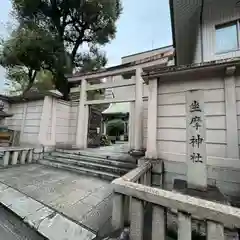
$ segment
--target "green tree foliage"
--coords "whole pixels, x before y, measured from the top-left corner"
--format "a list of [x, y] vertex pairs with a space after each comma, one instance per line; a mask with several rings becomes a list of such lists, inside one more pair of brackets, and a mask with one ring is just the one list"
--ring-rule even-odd
[[[27, 70], [21, 67], [15, 67], [7, 69], [7, 81], [5, 84], [7, 87], [7, 91], [9, 95], [15, 95], [24, 94], [29, 87], [28, 82], [29, 84], [29, 76], [28, 78]], [[31, 88], [40, 92], [54, 89], [53, 78], [51, 72], [46, 70], [42, 70], [36, 74], [36, 78]]]
[[124, 121], [120, 119], [115, 119], [113, 120], [112, 120], [108, 122], [106, 127], [107, 133], [107, 135], [112, 136], [119, 136], [124, 133]]
[[2, 43], [1, 49], [0, 60], [1, 65], [6, 68], [7, 72], [7, 77], [9, 81], [7, 84], [11, 85], [13, 90], [15, 86], [17, 91], [22, 91], [23, 93], [27, 91], [35, 85], [35, 80], [38, 80], [39, 85], [39, 79], [40, 78], [36, 79], [40, 72], [48, 72], [52, 70], [56, 62], [58, 62], [58, 58], [57, 54], [60, 56], [61, 47], [54, 40], [53, 36], [42, 29], [35, 26], [23, 27], [19, 28], [12, 33], [10, 38]]
[[[122, 10], [120, 0], [25, 0], [12, 0], [14, 12], [19, 24], [19, 28], [4, 45], [4, 61], [0, 61], [8, 67], [17, 66], [23, 66], [31, 71], [32, 75], [29, 72], [29, 81], [34, 82], [33, 77], [36, 77], [35, 71], [39, 71], [42, 69], [46, 69], [52, 72], [54, 84], [59, 91], [63, 93], [64, 97], [68, 97], [69, 88], [65, 74], [71, 73], [75, 70], [83, 72], [93, 70], [97, 70], [106, 64], [106, 59], [105, 54], [99, 51], [99, 46], [106, 44], [115, 37], [116, 27], [115, 23], [119, 17]], [[86, 52], [79, 50], [85, 48]], [[13, 51], [8, 51], [12, 47]]]

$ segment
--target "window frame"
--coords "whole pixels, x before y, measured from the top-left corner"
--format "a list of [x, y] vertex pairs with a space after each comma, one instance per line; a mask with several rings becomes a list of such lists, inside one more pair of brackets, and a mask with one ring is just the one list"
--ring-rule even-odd
[[[240, 49], [240, 20], [236, 20], [234, 21], [233, 21], [221, 24], [215, 25], [215, 52], [217, 55], [224, 54], [232, 52], [239, 51]], [[235, 49], [229, 50], [217, 51], [216, 46], [217, 39], [216, 36], [217, 30], [220, 29], [232, 26], [235, 25], [236, 25], [237, 42], [237, 47]]]

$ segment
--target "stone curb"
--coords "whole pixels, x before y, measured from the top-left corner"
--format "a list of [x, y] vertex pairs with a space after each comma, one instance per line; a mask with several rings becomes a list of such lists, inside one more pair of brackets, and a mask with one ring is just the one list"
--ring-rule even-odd
[[37, 201], [31, 198], [26, 196], [18, 191], [0, 182], [0, 203], [9, 209], [14, 213], [20, 217], [23, 221], [38, 232], [43, 236], [50, 240], [87, 240], [93, 240], [96, 236], [95, 234], [63, 216], [49, 208]]

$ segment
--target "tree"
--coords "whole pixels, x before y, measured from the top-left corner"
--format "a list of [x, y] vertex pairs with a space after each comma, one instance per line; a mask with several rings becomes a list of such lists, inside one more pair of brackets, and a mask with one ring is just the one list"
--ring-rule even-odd
[[20, 27], [12, 33], [10, 38], [2, 43], [0, 57], [0, 64], [7, 69], [7, 77], [12, 83], [12, 87], [16, 87], [16, 90], [22, 91], [23, 94], [33, 87], [37, 76], [39, 72], [47, 72], [51, 71], [58, 60], [58, 56], [62, 55], [61, 48], [55, 40], [53, 36], [42, 29], [34, 25]]
[[119, 136], [124, 133], [124, 121], [120, 119], [114, 119], [110, 121], [107, 124], [107, 134], [110, 136]]
[[[73, 72], [76, 68], [82, 71], [87, 71], [99, 69], [106, 64], [106, 60], [105, 55], [98, 50], [99, 46], [106, 44], [115, 37], [116, 28], [115, 24], [120, 15], [122, 9], [120, 0], [33, 0], [12, 0], [14, 10], [17, 18], [21, 26], [28, 26], [25, 28], [36, 26], [37, 32], [42, 33], [38, 36], [45, 36], [38, 38], [39, 50], [44, 50], [40, 53], [45, 55], [45, 59], [40, 58], [40, 62], [52, 72], [54, 77], [54, 83], [57, 89], [67, 98], [69, 90], [68, 83], [65, 74]], [[51, 51], [50, 65], [46, 56], [45, 47], [50, 47], [45, 45], [45, 37], [46, 37], [48, 43], [53, 45], [52, 50], [56, 48], [56, 53]], [[79, 52], [80, 46], [88, 46], [88, 53]], [[36, 60], [37, 66], [39, 66], [39, 62]]]
[[[12, 68], [8, 68], [7, 71], [7, 81], [5, 84], [7, 87], [8, 94], [13, 95], [15, 95], [24, 94], [28, 88], [29, 78], [26, 69], [25, 69], [21, 67], [14, 67]], [[54, 89], [53, 78], [51, 72], [42, 70], [36, 74], [36, 78], [31, 88], [40, 92]]]

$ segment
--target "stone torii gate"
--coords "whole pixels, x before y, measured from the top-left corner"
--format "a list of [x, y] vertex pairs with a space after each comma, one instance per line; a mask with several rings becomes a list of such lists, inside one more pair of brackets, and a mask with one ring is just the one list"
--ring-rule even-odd
[[[132, 62], [89, 73], [83, 74], [76, 74], [68, 78], [69, 83], [75, 86], [77, 86], [75, 90], [79, 92], [80, 90], [80, 99], [78, 111], [78, 116], [76, 138], [76, 146], [80, 149], [87, 148], [88, 123], [89, 105], [105, 104], [126, 102], [130, 102], [129, 125], [129, 150], [141, 151], [143, 148], [143, 113], [144, 109], [143, 104], [143, 98], [144, 82], [142, 76], [143, 71], [146, 69], [162, 66], [166, 66], [169, 64], [169, 60], [173, 54], [171, 50], [162, 56], [151, 59], [142, 60], [137, 62]], [[157, 89], [153, 83], [148, 86], [146, 86], [148, 94], [148, 103], [147, 107], [148, 111], [147, 138], [147, 154], [149, 158], [156, 158], [156, 144], [154, 140], [156, 133], [156, 119], [151, 117], [157, 113], [157, 95], [156, 93]], [[124, 89], [131, 89], [131, 94], [127, 94], [130, 96], [124, 96], [124, 91], [120, 98], [93, 100], [87, 100], [87, 93], [94, 90], [122, 88], [125, 87]], [[103, 79], [107, 79], [107, 81], [103, 83], [99, 83]], [[116, 76], [120, 76], [120, 78], [115, 78]]]
[[[80, 93], [80, 99], [78, 113], [78, 118], [76, 138], [76, 146], [81, 149], [86, 148], [87, 146], [87, 138], [89, 106], [90, 105], [104, 104], [111, 103], [130, 102], [130, 109], [129, 132], [130, 133], [129, 140], [129, 149], [140, 150], [143, 148], [143, 84], [143, 80], [141, 76], [142, 70], [141, 68], [129, 69], [125, 69], [109, 71], [100, 73], [92, 73], [84, 75], [80, 77], [75, 77], [68, 80], [71, 82], [76, 81], [79, 83]], [[122, 96], [122, 98], [112, 99], [95, 100], [87, 101], [87, 92], [90, 91], [104, 89], [111, 89], [121, 87], [126, 87], [128, 86], [134, 86], [135, 90], [135, 94], [132, 94], [132, 97], [126, 97]], [[106, 83], [90, 84], [95, 80], [106, 78], [111, 78], [117, 75], [124, 74], [124, 73], [128, 75], [130, 79], [126, 80], [120, 80], [113, 82], [106, 81]]]

